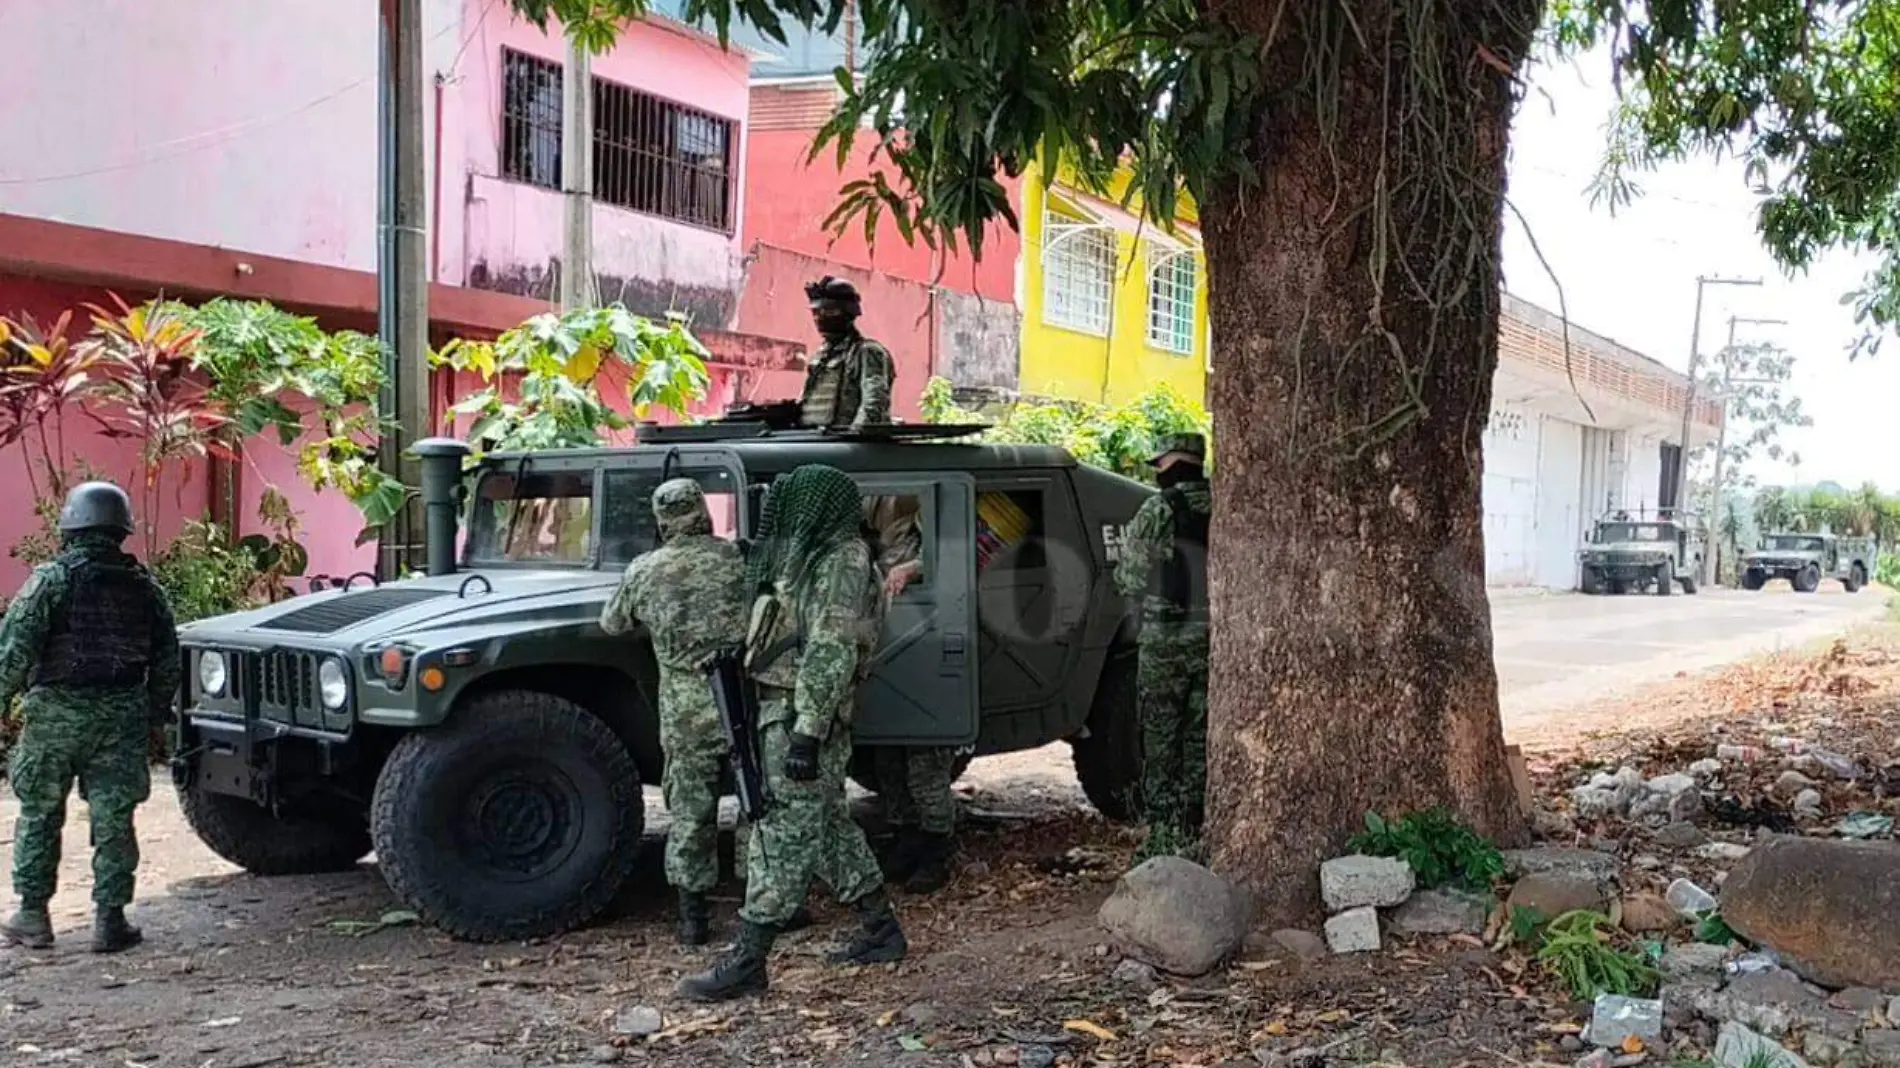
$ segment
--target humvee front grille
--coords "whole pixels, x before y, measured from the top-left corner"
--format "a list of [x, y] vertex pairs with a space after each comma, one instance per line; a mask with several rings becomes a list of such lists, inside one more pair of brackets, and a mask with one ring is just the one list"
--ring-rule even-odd
[[240, 652], [229, 655], [235, 658], [234, 696], [243, 701], [255, 690], [259, 714], [263, 718], [300, 726], [322, 727], [322, 712], [317, 690], [317, 669], [320, 653], [280, 650], [269, 652]]

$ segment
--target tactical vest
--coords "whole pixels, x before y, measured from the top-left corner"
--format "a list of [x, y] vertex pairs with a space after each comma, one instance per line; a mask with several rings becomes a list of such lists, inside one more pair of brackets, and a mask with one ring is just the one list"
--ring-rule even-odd
[[[748, 629], [746, 666], [753, 679], [763, 684], [789, 690], [796, 688], [798, 670], [805, 650], [805, 626], [796, 609], [800, 607], [782, 584], [774, 583], [774, 593], [758, 597], [753, 604]], [[869, 568], [867, 586], [861, 597], [857, 621], [858, 658], [855, 676], [860, 683], [870, 672], [870, 661], [881, 638], [883, 594], [877, 566]]]
[[801, 421], [805, 426], [817, 428], [849, 423], [853, 419], [862, 400], [858, 386], [862, 372], [861, 347], [864, 341], [863, 336], [856, 336], [840, 347], [837, 359], [815, 364], [809, 371], [801, 405]]
[[97, 689], [125, 688], [145, 684], [152, 661], [152, 629], [157, 610], [157, 593], [145, 570], [127, 556], [118, 561], [68, 556], [60, 557], [69, 581], [65, 601], [54, 610], [46, 644], [31, 677], [31, 685]]
[[1178, 486], [1163, 491], [1162, 495], [1172, 513], [1173, 545], [1169, 556], [1155, 572], [1150, 591], [1173, 610], [1172, 617], [1185, 621], [1206, 621], [1208, 617], [1208, 536], [1211, 514], [1199, 512], [1193, 508], [1182, 488]]

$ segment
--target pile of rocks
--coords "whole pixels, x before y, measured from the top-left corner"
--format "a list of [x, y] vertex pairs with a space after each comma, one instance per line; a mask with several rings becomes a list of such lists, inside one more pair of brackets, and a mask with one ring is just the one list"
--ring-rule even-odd
[[1331, 916], [1324, 925], [1327, 944], [1334, 953], [1376, 952], [1383, 947], [1378, 909], [1404, 905], [1417, 887], [1415, 873], [1409, 864], [1401, 859], [1360, 855], [1351, 855], [1324, 862], [1320, 872], [1322, 900]]

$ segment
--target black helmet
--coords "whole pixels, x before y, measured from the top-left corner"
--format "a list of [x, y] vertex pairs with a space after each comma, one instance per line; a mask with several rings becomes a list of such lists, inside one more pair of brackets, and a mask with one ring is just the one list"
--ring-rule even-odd
[[124, 491], [112, 483], [95, 481], [78, 485], [69, 492], [57, 521], [57, 528], [64, 533], [88, 530], [109, 530], [123, 537], [133, 534], [134, 524], [131, 501]]
[[834, 303], [841, 306], [846, 313], [854, 317], [861, 314], [861, 297], [854, 285], [846, 280], [830, 276], [826, 276], [815, 282], [807, 283], [805, 288], [809, 303], [814, 308], [823, 303]]

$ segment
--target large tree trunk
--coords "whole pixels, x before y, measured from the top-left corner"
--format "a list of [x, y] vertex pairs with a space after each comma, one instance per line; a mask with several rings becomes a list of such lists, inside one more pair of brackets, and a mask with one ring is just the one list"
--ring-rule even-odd
[[1217, 361], [1211, 390], [1216, 439], [1209, 835], [1216, 867], [1250, 885], [1268, 921], [1310, 921], [1318, 908], [1316, 866], [1339, 851], [1370, 809], [1391, 815], [1445, 804], [1488, 836], [1510, 843], [1524, 833], [1504, 753], [1483, 565], [1480, 446], [1497, 358], [1500, 222], [1514, 79], [1542, 10], [1542, 0], [1296, 0], [1289, 4], [1230, 5], [1228, 18], [1269, 41], [1264, 66], [1269, 101], [1250, 154], [1260, 168], [1257, 186], [1215, 188], [1203, 206]]

